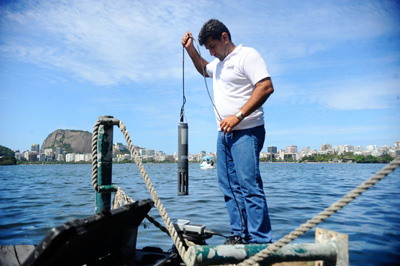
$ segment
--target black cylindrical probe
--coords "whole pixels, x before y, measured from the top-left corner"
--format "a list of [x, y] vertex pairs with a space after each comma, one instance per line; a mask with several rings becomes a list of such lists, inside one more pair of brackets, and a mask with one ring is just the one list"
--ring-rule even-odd
[[189, 180], [188, 157], [188, 124], [181, 122], [178, 127], [178, 195], [180, 196], [189, 194]]

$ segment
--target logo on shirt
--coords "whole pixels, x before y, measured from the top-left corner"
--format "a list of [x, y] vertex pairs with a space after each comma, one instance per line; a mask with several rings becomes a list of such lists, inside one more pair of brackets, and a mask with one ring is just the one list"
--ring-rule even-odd
[[230, 66], [226, 66], [228, 67], [225, 69], [229, 70], [233, 70], [234, 69], [234, 65]]

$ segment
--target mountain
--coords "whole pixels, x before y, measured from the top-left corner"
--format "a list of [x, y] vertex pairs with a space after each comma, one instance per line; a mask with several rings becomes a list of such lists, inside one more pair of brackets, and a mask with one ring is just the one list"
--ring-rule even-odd
[[48, 136], [44, 141], [42, 145], [42, 149], [51, 148], [56, 149], [54, 148], [60, 147], [68, 153], [91, 153], [92, 133], [87, 131], [77, 130], [67, 130], [59, 129], [48, 135]]

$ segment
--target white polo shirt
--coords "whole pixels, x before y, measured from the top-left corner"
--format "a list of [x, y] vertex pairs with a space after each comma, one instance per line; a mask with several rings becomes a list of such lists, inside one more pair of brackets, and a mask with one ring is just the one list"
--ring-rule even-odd
[[[265, 63], [261, 56], [254, 48], [239, 46], [222, 61], [216, 58], [206, 66], [208, 75], [213, 78], [214, 101], [216, 108], [215, 113], [218, 126], [218, 130], [220, 130], [220, 122], [227, 117], [236, 114], [244, 105], [249, 99], [255, 87], [255, 84], [265, 78], [270, 77]], [[259, 126], [264, 124], [263, 108], [261, 106], [251, 114], [243, 119], [233, 130], [245, 129]]]

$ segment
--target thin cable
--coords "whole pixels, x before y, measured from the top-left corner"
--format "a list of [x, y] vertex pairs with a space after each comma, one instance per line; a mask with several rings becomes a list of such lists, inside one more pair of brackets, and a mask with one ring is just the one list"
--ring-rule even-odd
[[180, 121], [182, 124], [184, 121], [184, 106], [186, 102], [185, 92], [184, 71], [184, 58], [185, 50], [183, 46], [182, 67], [182, 85], [183, 99], [183, 103], [181, 108]]
[[216, 107], [214, 102], [211, 96], [206, 79], [204, 66], [203, 63], [202, 57], [199, 45], [196, 40], [192, 37], [189, 38], [191, 38], [196, 42], [198, 53], [199, 55], [202, 68], [202, 72], [205, 84], [206, 89], [210, 100], [220, 120], [222, 121], [222, 118]]
[[[224, 135], [223, 137], [225, 149], [225, 161], [227, 173], [228, 183], [232, 194], [239, 213], [241, 225], [241, 234], [240, 238], [243, 234], [244, 226], [244, 220], [242, 214], [242, 212], [234, 192], [232, 188], [231, 182], [229, 174], [228, 163], [227, 152], [228, 146], [226, 140], [226, 136]], [[211, 102], [220, 120], [222, 121], [222, 118], [211, 96], [206, 79], [205, 71], [201, 54], [200, 48], [198, 43], [193, 37], [189, 37], [191, 38], [195, 41], [198, 49], [198, 53], [199, 55], [202, 68], [203, 76], [205, 84], [206, 89]]]

